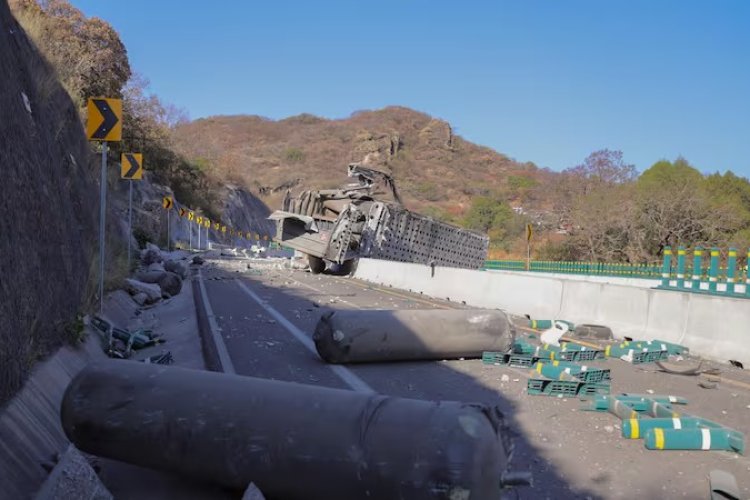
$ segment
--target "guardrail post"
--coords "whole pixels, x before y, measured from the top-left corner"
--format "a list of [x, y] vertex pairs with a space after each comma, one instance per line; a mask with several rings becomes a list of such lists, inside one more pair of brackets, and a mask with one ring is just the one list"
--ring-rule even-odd
[[710, 251], [709, 283], [709, 291], [716, 292], [717, 288], [717, 284], [719, 267], [719, 249], [714, 247]]
[[671, 262], [672, 256], [672, 252], [671, 247], [667, 246], [664, 249], [663, 263], [662, 272], [662, 287], [669, 287], [670, 283]]
[[700, 286], [702, 278], [702, 248], [699, 246], [694, 249], [693, 256], [693, 265], [692, 276], [691, 289], [696, 290], [700, 290]]
[[736, 272], [737, 252], [737, 248], [728, 248], [727, 273], [727, 284], [726, 293], [731, 294], [735, 294], [735, 280]]
[[678, 256], [677, 261], [677, 288], [684, 289], [685, 273], [686, 250], [684, 246], [679, 246], [677, 252]]

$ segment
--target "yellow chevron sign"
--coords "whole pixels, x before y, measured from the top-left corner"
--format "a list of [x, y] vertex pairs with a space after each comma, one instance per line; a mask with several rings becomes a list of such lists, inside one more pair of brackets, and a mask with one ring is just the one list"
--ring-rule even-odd
[[121, 141], [122, 133], [122, 100], [109, 98], [89, 98], [87, 104], [88, 115], [87, 126], [87, 135], [89, 140], [98, 141]]
[[128, 180], [142, 180], [143, 170], [143, 155], [139, 153], [122, 153], [121, 158], [121, 178]]
[[169, 210], [173, 207], [173, 202], [174, 204], [172, 197], [168, 196], [164, 197], [163, 198], [162, 205], [164, 209]]
[[187, 209], [181, 207], [180, 209], [179, 207], [179, 213], [180, 217], [186, 217], [187, 213]]

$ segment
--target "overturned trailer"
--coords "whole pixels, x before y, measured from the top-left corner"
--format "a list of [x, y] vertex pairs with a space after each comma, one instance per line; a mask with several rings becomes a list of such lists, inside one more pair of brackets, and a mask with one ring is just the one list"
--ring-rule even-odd
[[[463, 229], [408, 210], [404, 208], [392, 177], [382, 172], [351, 163], [347, 174], [359, 181], [340, 189], [304, 191], [295, 199], [288, 193], [284, 200], [282, 210], [275, 211], [269, 218], [276, 223], [275, 241], [307, 255], [312, 272], [317, 273], [324, 271], [327, 262], [338, 264], [343, 272], [349, 272], [358, 258], [367, 257], [440, 266], [477, 269], [482, 267], [486, 258], [489, 240], [485, 234]], [[382, 201], [375, 197], [383, 193], [376, 190], [386, 187], [394, 200]]]

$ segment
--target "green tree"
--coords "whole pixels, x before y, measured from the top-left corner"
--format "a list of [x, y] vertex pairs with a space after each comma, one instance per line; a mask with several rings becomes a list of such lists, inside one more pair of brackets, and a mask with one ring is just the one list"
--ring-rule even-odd
[[464, 226], [470, 229], [488, 233], [492, 245], [505, 248], [523, 232], [526, 222], [525, 218], [515, 213], [508, 204], [493, 197], [480, 196], [473, 199], [472, 204], [464, 219]]

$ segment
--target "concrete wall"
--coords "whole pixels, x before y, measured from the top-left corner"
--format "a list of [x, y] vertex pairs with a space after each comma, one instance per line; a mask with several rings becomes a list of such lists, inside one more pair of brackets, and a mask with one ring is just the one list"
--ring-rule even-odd
[[686, 345], [695, 353], [710, 359], [724, 361], [734, 359], [750, 365], [750, 331], [750, 300], [654, 289], [644, 287], [555, 277], [533, 273], [494, 272], [441, 268], [432, 269], [423, 265], [368, 259], [361, 259], [355, 275], [361, 279], [478, 307], [499, 308], [515, 314], [527, 314], [540, 319], [560, 318], [579, 323], [596, 323], [610, 326], [617, 337], [628, 336], [639, 339], [658, 339]]
[[657, 286], [661, 283], [660, 279], [633, 278], [627, 277], [603, 276], [576, 274], [537, 272], [535, 272], [498, 270], [486, 270], [486, 272], [502, 274], [508, 274], [524, 276], [537, 276], [564, 279], [570, 281], [579, 281], [614, 284], [651, 288]]

